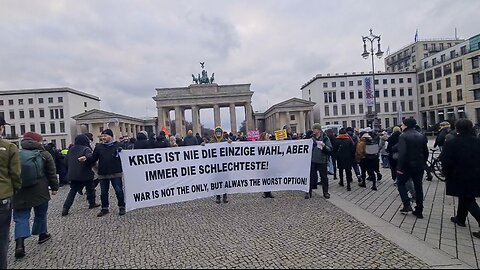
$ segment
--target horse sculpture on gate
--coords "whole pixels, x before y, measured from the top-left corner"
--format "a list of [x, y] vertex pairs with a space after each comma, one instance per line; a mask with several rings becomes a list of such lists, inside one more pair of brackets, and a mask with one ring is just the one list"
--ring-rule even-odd
[[198, 78], [197, 76], [196, 78], [194, 74], [192, 74], [192, 79], [195, 84], [209, 84], [213, 83], [214, 79], [214, 74], [213, 72], [211, 78], [208, 77], [208, 74], [206, 70], [204, 70], [204, 66], [205, 62], [200, 62], [200, 64], [202, 68], [202, 75], [198, 74]]

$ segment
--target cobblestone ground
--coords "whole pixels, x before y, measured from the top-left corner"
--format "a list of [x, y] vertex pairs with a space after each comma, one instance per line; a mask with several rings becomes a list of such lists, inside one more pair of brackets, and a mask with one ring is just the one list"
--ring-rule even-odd
[[[26, 240], [26, 258], [14, 260], [14, 241], [10, 243], [9, 267], [14, 268], [427, 268], [425, 264], [317, 195], [310, 200], [305, 200], [301, 192], [278, 192], [275, 199], [263, 199], [260, 194], [232, 195], [228, 204], [216, 205], [212, 199], [200, 200], [133, 211], [122, 217], [118, 216], [118, 207], [111, 207], [111, 214], [102, 218], [97, 218], [98, 209], [88, 210], [85, 196], [79, 196], [67, 217], [61, 217], [61, 207], [68, 189], [64, 188], [52, 199], [49, 212], [49, 231], [53, 236], [52, 240], [41, 245], [37, 245], [37, 236]], [[112, 203], [117, 201], [112, 196]]]

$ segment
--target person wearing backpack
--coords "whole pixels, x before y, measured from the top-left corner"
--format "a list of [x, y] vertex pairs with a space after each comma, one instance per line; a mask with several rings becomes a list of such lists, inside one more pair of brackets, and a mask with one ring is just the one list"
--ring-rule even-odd
[[[33, 235], [39, 235], [38, 241], [39, 245], [51, 239], [47, 226], [47, 214], [50, 197], [50, 187], [52, 195], [56, 195], [59, 187], [54, 159], [41, 143], [43, 139], [41, 135], [33, 132], [25, 133], [21, 142], [21, 149], [20, 151], [22, 187], [15, 195], [13, 199], [13, 216], [15, 224], [15, 239], [16, 243], [15, 254], [15, 258], [21, 258], [25, 256], [24, 240]], [[31, 232], [29, 223], [32, 207], [34, 211], [35, 216]]]
[[66, 216], [74, 201], [77, 192], [82, 190], [85, 186], [87, 195], [87, 200], [89, 204], [89, 209], [93, 209], [101, 205], [96, 203], [94, 180], [95, 175], [91, 168], [93, 164], [81, 162], [77, 158], [84, 156], [91, 155], [92, 151], [90, 148], [90, 143], [89, 139], [86, 135], [82, 134], [77, 136], [76, 136], [74, 145], [69, 151], [65, 159], [68, 170], [67, 179], [70, 183], [71, 188], [63, 205], [62, 216]]
[[2, 139], [1, 136], [4, 133], [5, 125], [8, 125], [3, 118], [0, 118], [0, 269], [7, 269], [7, 254], [8, 254], [10, 227], [12, 215], [12, 198], [17, 191], [21, 188], [21, 168], [18, 148], [16, 145], [7, 141]]
[[379, 150], [379, 145], [373, 141], [373, 139], [369, 133], [364, 133], [361, 137], [361, 139], [357, 146], [356, 153], [356, 158], [360, 163], [362, 171], [362, 182], [358, 184], [361, 187], [367, 187], [365, 182], [366, 178], [366, 174], [368, 174], [368, 178], [373, 182], [371, 190], [377, 191], [376, 182], [376, 177], [375, 172], [376, 162], [378, 162], [379, 158], [378, 154]]

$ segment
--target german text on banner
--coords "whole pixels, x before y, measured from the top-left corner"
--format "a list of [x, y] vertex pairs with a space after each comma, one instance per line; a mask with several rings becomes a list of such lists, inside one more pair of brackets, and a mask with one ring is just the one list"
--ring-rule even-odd
[[312, 145], [311, 140], [291, 140], [289, 141], [276, 141], [217, 143], [207, 144], [203, 146], [196, 146], [156, 149], [134, 150], [125, 150], [120, 153], [124, 174], [126, 207], [127, 211], [142, 208], [209, 197], [224, 194], [295, 190], [309, 192], [310, 169]]

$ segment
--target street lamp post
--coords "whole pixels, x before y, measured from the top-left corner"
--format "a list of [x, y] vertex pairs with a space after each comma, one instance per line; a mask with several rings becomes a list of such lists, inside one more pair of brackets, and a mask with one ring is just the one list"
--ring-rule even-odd
[[[364, 47], [364, 52], [361, 54], [364, 59], [367, 59], [371, 55], [372, 71], [372, 75], [373, 95], [374, 103], [373, 114], [374, 118], [373, 119], [373, 125], [374, 129], [379, 129], [380, 125], [378, 122], [376, 107], [376, 100], [375, 77], [374, 55], [378, 57], [379, 59], [383, 56], [383, 52], [381, 51], [380, 44], [381, 37], [373, 34], [371, 28], [369, 36], [362, 36], [363, 45]], [[367, 51], [367, 46], [366, 41], [369, 41], [371, 46], [370, 51]], [[374, 46], [374, 42], [377, 41], [377, 49], [375, 53]], [[368, 114], [371, 115], [372, 111], [371, 107], [368, 107]]]

